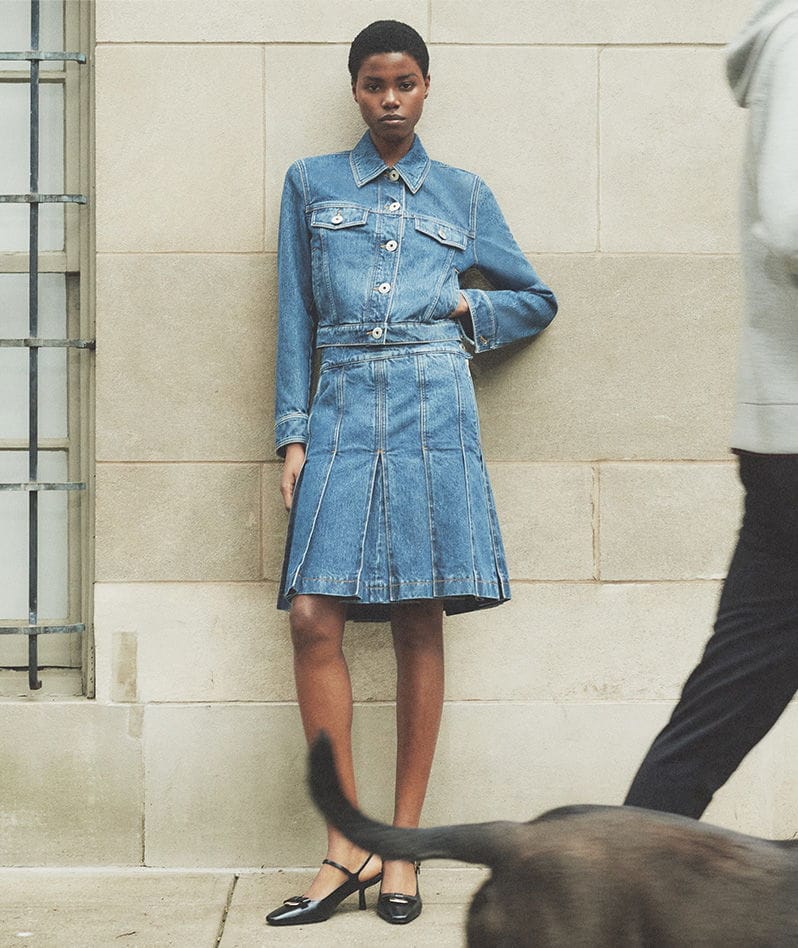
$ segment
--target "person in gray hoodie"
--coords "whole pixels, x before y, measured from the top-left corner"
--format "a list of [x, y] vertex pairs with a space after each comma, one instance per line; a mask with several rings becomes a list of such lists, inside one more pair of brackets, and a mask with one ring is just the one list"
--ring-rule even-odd
[[633, 781], [624, 803], [700, 818], [715, 793], [773, 725], [798, 689], [798, 0], [766, 0], [727, 49], [727, 75], [738, 104], [750, 112], [741, 194], [742, 252], [747, 301], [739, 357], [737, 409], [732, 443], [745, 493], [745, 507], [738, 542], [723, 589], [714, 630], [699, 664], [689, 677], [668, 724], [656, 738]]

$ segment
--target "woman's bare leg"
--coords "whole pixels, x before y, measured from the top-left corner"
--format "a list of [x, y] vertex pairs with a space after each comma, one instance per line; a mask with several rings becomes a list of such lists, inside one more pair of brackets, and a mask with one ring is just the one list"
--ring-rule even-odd
[[[307, 741], [312, 742], [322, 728], [329, 735], [334, 749], [336, 764], [344, 793], [351, 802], [357, 803], [351, 739], [352, 715], [352, 691], [349, 673], [342, 649], [346, 610], [345, 604], [334, 598], [325, 596], [301, 595], [294, 598], [291, 605], [290, 622], [294, 654], [294, 671], [301, 717]], [[355, 872], [368, 854], [352, 844], [333, 828], [328, 827], [327, 857]], [[344, 875], [333, 867], [323, 865], [305, 895], [312, 899], [322, 898], [346, 881]], [[362, 874], [362, 879], [370, 878], [379, 871], [379, 859], [375, 857]]]
[[[442, 629], [443, 612], [441, 603], [431, 601], [398, 604], [393, 607], [391, 624], [397, 664], [397, 688], [396, 709], [397, 731], [397, 757], [394, 826], [413, 827], [418, 825], [425, 797], [439, 730], [444, 694], [444, 659]], [[410, 895], [415, 893], [415, 873], [412, 864], [404, 861], [386, 861], [383, 867], [382, 892], [399, 892]]]

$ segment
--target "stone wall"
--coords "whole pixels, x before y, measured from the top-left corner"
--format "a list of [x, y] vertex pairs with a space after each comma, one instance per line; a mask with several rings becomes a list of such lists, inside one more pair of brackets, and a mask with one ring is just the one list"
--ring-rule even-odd
[[[294, 698], [287, 619], [273, 608], [285, 528], [272, 441], [276, 223], [281, 180], [288, 163], [300, 155], [349, 147], [362, 132], [345, 73], [348, 41], [371, 19], [394, 16], [416, 25], [431, 42], [432, 89], [419, 131], [431, 155], [482, 173], [493, 188], [524, 251], [560, 298], [561, 312], [547, 333], [527, 348], [482, 356], [473, 365], [485, 442], [515, 585], [511, 605], [447, 622], [447, 704], [425, 818], [428, 823], [530, 817], [546, 807], [578, 801], [618, 803], [647, 745], [661, 726], [707, 636], [738, 522], [740, 496], [728, 447], [740, 296], [735, 199], [744, 121], [724, 83], [722, 46], [749, 12], [750, 0], [559, 0], [330, 0], [170, 0], [97, 0], [95, 5], [97, 314], [96, 698], [4, 704], [15, 814], [6, 829], [6, 862], [207, 866], [314, 865], [322, 854], [321, 825], [303, 794], [304, 744]], [[355, 626], [346, 636], [357, 700], [355, 732], [364, 806], [384, 816], [390, 812], [393, 765], [393, 658], [387, 626]], [[713, 803], [710, 818], [751, 832], [794, 833], [798, 719], [792, 710]], [[47, 777], [22, 759], [25, 740], [47, 755]]]

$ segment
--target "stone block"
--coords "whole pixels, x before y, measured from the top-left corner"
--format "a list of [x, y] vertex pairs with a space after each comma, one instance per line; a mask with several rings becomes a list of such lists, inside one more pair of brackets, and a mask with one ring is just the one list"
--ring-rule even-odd
[[750, 0], [730, 0], [721, 7], [709, 0], [656, 0], [644, 4], [631, 0], [562, 0], [555, 4], [540, 0], [509, 0], [500, 4], [471, 0], [432, 0], [430, 37], [434, 43], [537, 44], [638, 44], [677, 43], [724, 44], [745, 20], [750, 12]]
[[773, 787], [774, 815], [773, 838], [798, 839], [798, 814], [795, 803], [798, 793], [798, 701], [793, 700], [768, 736], [762, 741], [771, 747], [776, 759], [776, 781]]
[[729, 256], [548, 255], [535, 260], [539, 272], [558, 294], [561, 309], [550, 328], [531, 344], [479, 355], [472, 364], [480, 411], [484, 444], [488, 460], [699, 459], [727, 458], [734, 401], [737, 325], [742, 304], [738, 260]]
[[278, 462], [263, 465], [262, 478], [262, 499], [261, 504], [263, 547], [263, 578], [277, 582], [280, 582], [288, 521], [288, 513], [285, 509], [279, 487], [282, 470], [282, 463]]
[[[576, 703], [546, 704], [532, 703], [481, 705], [472, 702], [447, 707], [423, 821], [429, 825], [497, 819], [527, 820], [553, 807], [579, 803], [620, 804], [649, 744], [667, 720], [671, 706], [653, 703]], [[771, 816], [770, 802], [755, 790], [756, 780], [772, 780], [772, 769], [765, 758], [754, 769], [754, 785], [726, 787], [723, 807], [716, 806], [713, 820], [731, 828], [756, 832], [767, 826]], [[481, 788], [491, 791], [462, 794], [462, 787]]]
[[99, 582], [166, 580], [200, 581], [255, 580], [260, 576], [260, 466], [255, 464], [99, 464], [96, 472], [96, 578]]
[[[515, 582], [512, 601], [503, 607], [445, 619], [448, 701], [615, 701], [674, 700], [711, 632], [720, 584], [714, 583], [623, 584]], [[98, 584], [95, 595], [97, 698], [108, 701], [294, 701], [291, 644], [286, 615], [275, 610], [276, 587], [272, 584]], [[396, 669], [389, 624], [348, 623], [344, 641], [356, 702], [393, 702], [396, 688]]]
[[182, 946], [209, 948], [215, 945], [235, 879], [232, 874], [183, 873], [179, 874], [120, 869], [112, 873], [91, 871], [54, 873], [48, 870], [12, 869], [0, 871], [0, 901], [5, 907], [0, 932], [4, 946], [28, 943], [55, 946], [80, 946], [86, 948], [129, 944], [139, 948], [162, 948]]
[[751, 751], [725, 785], [719, 789], [702, 818], [707, 822], [713, 823], [752, 835], [770, 838], [778, 836], [777, 825], [777, 801], [780, 797], [778, 782], [783, 763], [779, 755], [781, 748], [779, 733], [769, 735]]
[[[334, 152], [353, 148], [366, 129], [358, 108], [352, 99], [351, 84], [347, 68], [348, 45], [279, 45], [265, 49], [265, 122], [269, 159], [266, 164], [266, 250], [276, 252], [280, 199], [285, 171], [294, 160], [310, 155]], [[313, 86], [324, 91], [324, 96], [296, 96], [297, 76], [313, 77]], [[290, 134], [286, 134], [287, 124], [290, 123]], [[423, 136], [424, 123], [418, 129]]]
[[202, 0], [170, 0], [165, 4], [159, 0], [99, 0], [96, 4], [96, 33], [98, 42], [267, 43], [281, 42], [350, 43], [356, 34], [372, 20], [397, 17], [416, 26], [422, 33], [426, 33], [427, 0], [335, 0], [334, 8], [311, 0], [293, 0], [288, 4], [278, 0], [227, 0], [223, 3], [207, 3]]
[[96, 51], [96, 215], [97, 249], [102, 252], [253, 252], [263, 250], [263, 51], [254, 46], [150, 46], [99, 46]]
[[[464, 701], [541, 700], [674, 700], [712, 629], [718, 584], [514, 584], [512, 602], [502, 608], [446, 619], [447, 698]], [[135, 584], [97, 584], [95, 595], [95, 620], [97, 697], [104, 701], [209, 701], [293, 701], [292, 655], [286, 614], [276, 611], [274, 584]], [[349, 623], [344, 637], [356, 701], [393, 701], [396, 671], [389, 625]]]
[[313, 809], [303, 786], [304, 776], [305, 744], [297, 708], [292, 705], [265, 705], [243, 704], [215, 706], [148, 706], [145, 711], [146, 863], [152, 866], [261, 866], [310, 865], [319, 862], [323, 823]]
[[[647, 743], [663, 722], [665, 708], [657, 705], [635, 706], [611, 703], [514, 703], [480, 704], [469, 702], [446, 706], [424, 817], [425, 824], [434, 825], [455, 822], [479, 822], [497, 819], [529, 820], [554, 807], [577, 803], [620, 803], [637, 760]], [[462, 787], [484, 790], [463, 795]]]
[[95, 585], [95, 629], [97, 700], [154, 702], [293, 701], [295, 696], [290, 638], [286, 616], [275, 609], [275, 586], [261, 583], [140, 583]]
[[102, 255], [98, 259], [97, 457], [101, 460], [234, 460], [249, 461], [273, 456], [272, 432], [274, 387], [273, 360], [276, 326], [276, 264], [273, 255]]
[[531, 464], [511, 463], [489, 464], [489, 473], [494, 491], [511, 578], [529, 580], [591, 580], [594, 574], [593, 535], [593, 472], [589, 465]]
[[736, 107], [725, 79], [723, 50], [681, 47], [664, 49], [604, 49], [601, 54], [600, 117], [601, 126], [600, 249], [610, 252], [695, 253], [733, 253], [738, 247], [737, 203], [745, 112]]
[[[585, 48], [474, 47], [441, 47], [434, 49], [433, 80], [420, 134], [432, 157], [481, 174], [495, 194], [513, 234], [524, 251], [577, 253], [597, 249], [597, 116], [596, 111], [597, 51]], [[508, 102], [508, 88], [520, 86], [531, 93], [520, 102]], [[465, 133], [470, 116], [479, 116], [475, 134]]]
[[[297, 708], [286, 705], [239, 705], [215, 707], [149, 706], [146, 711], [147, 863], [154, 866], [193, 865], [241, 866], [316, 865], [323, 847], [324, 826], [312, 807], [304, 786], [305, 750]], [[428, 825], [500, 819], [526, 820], [554, 806], [583, 802], [619, 804], [650, 741], [666, 721], [670, 704], [599, 702], [543, 703], [539, 702], [483, 703], [447, 703], [423, 824]], [[389, 817], [393, 796], [394, 723], [391, 705], [358, 705], [353, 732], [363, 810], [380, 819]], [[723, 813], [736, 828], [765, 826], [771, 815], [762, 796], [731, 790]], [[462, 794], [463, 786], [487, 791]], [[206, 828], [201, 837], [191, 829], [199, 824]], [[767, 763], [758, 776], [770, 779]]]
[[601, 465], [599, 481], [600, 515], [600, 576], [604, 581], [643, 580], [716, 579], [725, 577], [739, 526], [742, 510], [742, 492], [736, 474], [736, 466], [732, 461], [717, 463], [678, 463], [659, 464], [635, 463]]
[[[452, 701], [491, 702], [513, 701], [572, 702], [676, 700], [687, 675], [699, 657], [712, 629], [719, 587], [717, 583], [620, 584], [513, 584], [513, 601], [499, 608], [449, 619], [446, 626], [447, 698]], [[361, 662], [353, 661], [355, 682], [359, 682]]]
[[139, 709], [105, 707], [91, 702], [67, 699], [44, 702], [0, 702], [0, 828], [0, 865], [13, 866], [125, 865], [140, 864], [142, 851], [143, 772]]

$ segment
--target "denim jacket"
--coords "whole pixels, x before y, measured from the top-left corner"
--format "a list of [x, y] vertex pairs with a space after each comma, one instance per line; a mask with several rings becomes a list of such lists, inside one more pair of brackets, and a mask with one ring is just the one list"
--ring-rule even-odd
[[[515, 241], [490, 190], [478, 176], [430, 159], [417, 136], [409, 152], [391, 169], [386, 166], [366, 132], [354, 150], [298, 160], [287, 170], [279, 226], [278, 265], [279, 316], [277, 352], [275, 443], [279, 454], [289, 442], [307, 443], [313, 348], [335, 345], [377, 346], [467, 339], [477, 354], [537, 334], [549, 324], [558, 309], [553, 293], [541, 282]], [[470, 310], [470, 327], [450, 318], [459, 301], [459, 275], [476, 266], [494, 289], [462, 289]]]

